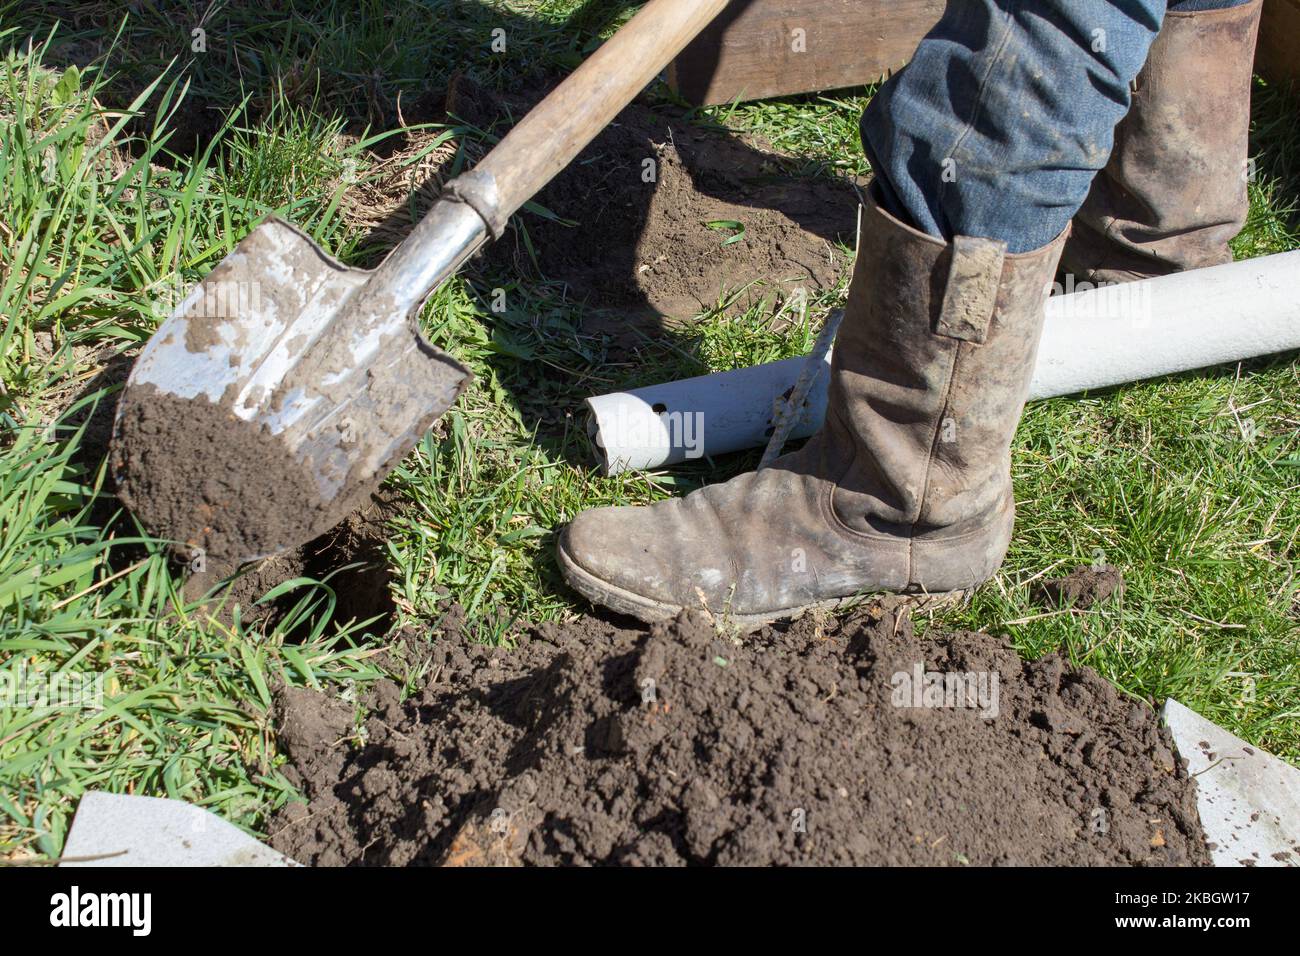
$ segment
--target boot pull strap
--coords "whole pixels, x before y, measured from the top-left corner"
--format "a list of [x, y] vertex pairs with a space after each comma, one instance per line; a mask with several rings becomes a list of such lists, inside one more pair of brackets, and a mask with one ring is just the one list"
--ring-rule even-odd
[[943, 303], [935, 328], [938, 334], [978, 344], [983, 343], [995, 309], [1007, 247], [1006, 243], [996, 240], [958, 236], [952, 242], [952, 256]]

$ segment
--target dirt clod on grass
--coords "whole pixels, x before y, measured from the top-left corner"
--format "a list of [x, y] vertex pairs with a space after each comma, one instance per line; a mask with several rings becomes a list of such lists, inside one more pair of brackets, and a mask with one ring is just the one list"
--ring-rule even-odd
[[1124, 584], [1121, 572], [1114, 566], [1106, 564], [1091, 566], [1080, 566], [1068, 575], [1044, 580], [1038, 592], [1039, 599], [1048, 606], [1086, 610], [1094, 606], [1122, 596]]
[[302, 862], [322, 865], [633, 864], [1208, 864], [1191, 781], [1152, 709], [1119, 695], [1107, 681], [1054, 655], [1026, 663], [1004, 641], [975, 632], [916, 637], [906, 616], [862, 609], [841, 623], [807, 618], [785, 629], [769, 628], [736, 642], [696, 615], [640, 632], [586, 617], [571, 625], [540, 626], [513, 651], [434, 640], [430, 683], [403, 703], [391, 687], [376, 692], [373, 710], [359, 733], [351, 726], [352, 710], [321, 694], [297, 691], [279, 697], [279, 740], [291, 761], [290, 775], [311, 801], [287, 806], [272, 824], [272, 845]]

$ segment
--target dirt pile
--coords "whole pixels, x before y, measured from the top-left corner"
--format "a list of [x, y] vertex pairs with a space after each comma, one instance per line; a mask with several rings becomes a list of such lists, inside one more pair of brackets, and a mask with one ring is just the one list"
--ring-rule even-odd
[[624, 630], [588, 617], [571, 626], [543, 626], [513, 651], [434, 641], [430, 684], [403, 703], [393, 685], [381, 685], [359, 731], [350, 705], [309, 691], [287, 691], [279, 697], [279, 739], [311, 804], [286, 807], [272, 826], [274, 846], [303, 862], [319, 864], [459, 864], [485, 862], [540, 864], [1207, 864], [1190, 780], [1151, 708], [1120, 696], [1104, 679], [1054, 656], [1026, 663], [1006, 643], [983, 634], [959, 633], [917, 638], [907, 618], [863, 610], [841, 623], [806, 620], [734, 641], [694, 616], [649, 631]]
[[[848, 260], [836, 243], [854, 244], [858, 198], [851, 182], [801, 174], [800, 163], [729, 133], [692, 126], [675, 111], [635, 104], [627, 108], [534, 201], [553, 216], [526, 210], [519, 219], [529, 237], [514, 229], [487, 253], [510, 269], [567, 283], [572, 299], [626, 313], [688, 319], [717, 304], [721, 293], [742, 290], [741, 303], [834, 287]], [[532, 97], [500, 97], [466, 84], [449, 105], [450, 111], [481, 128], [501, 133], [532, 105]]]

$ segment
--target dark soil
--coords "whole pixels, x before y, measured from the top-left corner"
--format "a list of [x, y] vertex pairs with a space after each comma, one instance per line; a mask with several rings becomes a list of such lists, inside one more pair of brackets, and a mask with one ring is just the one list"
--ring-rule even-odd
[[[834, 286], [848, 260], [835, 243], [854, 244], [858, 198], [851, 182], [798, 174], [795, 161], [721, 131], [706, 130], [686, 122], [678, 113], [633, 103], [534, 200], [564, 222], [526, 211], [519, 217], [530, 243], [515, 229], [487, 253], [514, 272], [534, 273], [566, 283], [573, 299], [627, 313], [686, 320], [718, 304], [721, 295], [741, 290], [740, 303], [782, 299], [797, 289], [812, 292]], [[501, 132], [530, 107], [532, 98], [503, 99], [462, 83], [448, 109], [481, 127]], [[741, 223], [744, 235], [740, 230], [722, 223]]]
[[[223, 578], [237, 569], [212, 559], [204, 572], [187, 574], [183, 593], [189, 601], [212, 596], [218, 619], [230, 625], [237, 605], [244, 625], [275, 624], [298, 603], [302, 592], [294, 590], [264, 605], [255, 602], [280, 583], [302, 577], [327, 581], [335, 593], [334, 622], [373, 621], [366, 629], [374, 634], [390, 631], [396, 609], [390, 588], [392, 572], [385, 545], [390, 533], [385, 524], [401, 510], [401, 503], [389, 491], [382, 489], [324, 534], [301, 546], [238, 570], [242, 572], [219, 588]], [[124, 383], [133, 364], [129, 356], [102, 349], [90, 353], [81, 361], [98, 366], [99, 372], [79, 389], [53, 393], [44, 421], [60, 421], [63, 431], [83, 430], [73, 459], [79, 467], [92, 475], [110, 452], [110, 438], [121, 392], [113, 393], [94, 403], [82, 402], [95, 392]], [[110, 497], [100, 497], [92, 509], [92, 521], [99, 526], [113, 528], [118, 539], [133, 535], [133, 526]], [[145, 548], [122, 545], [109, 556], [116, 571], [148, 554]], [[140, 477], [154, 483], [159, 477], [150, 473]], [[185, 546], [175, 549], [186, 559]], [[219, 454], [207, 460], [221, 462]], [[153, 455], [146, 447], [145, 458]]]
[[[121, 400], [121, 418], [111, 450], [111, 465], [120, 497], [151, 533], [176, 541], [176, 550], [185, 557], [202, 554], [200, 570], [210, 565], [224, 572], [232, 571], [242, 559], [273, 553], [286, 542], [315, 537], [305, 529], [333, 526], [352, 509], [322, 500], [309, 469], [263, 426], [255, 426], [202, 397], [187, 401], [147, 385], [128, 388]], [[294, 500], [293, 508], [271, 507], [269, 503]]]
[[1049, 606], [1065, 608], [1070, 607], [1086, 611], [1094, 606], [1119, 597], [1123, 595], [1123, 580], [1121, 572], [1112, 565], [1103, 564], [1096, 566], [1080, 566], [1066, 576], [1046, 579], [1039, 588], [1038, 599]]
[[[483, 864], [1208, 864], [1191, 781], [1151, 708], [1121, 696], [1103, 678], [1053, 655], [1027, 663], [1000, 639], [970, 632], [916, 638], [907, 617], [861, 610], [841, 623], [805, 620], [734, 641], [695, 616], [641, 632], [586, 618], [568, 626], [542, 625], [514, 651], [467, 645], [455, 637], [432, 638], [431, 679], [422, 692], [402, 703], [394, 684], [379, 685], [360, 734], [351, 705], [311, 691], [285, 690], [278, 699], [279, 741], [291, 760], [290, 775], [311, 801], [289, 805], [272, 824], [273, 846], [307, 864]], [[918, 668], [983, 681], [941, 702], [904, 686]]]
[[[353, 512], [331, 530], [300, 547], [249, 566], [212, 597], [219, 605], [218, 619], [230, 623], [238, 605], [241, 620], [246, 626], [278, 623], [291, 611], [301, 598], [301, 591], [292, 590], [273, 601], [257, 604], [258, 600], [282, 582], [303, 577], [326, 582], [336, 595], [332, 620], [339, 625], [369, 621], [365, 630], [373, 634], [386, 634], [393, 625], [396, 609], [390, 589], [392, 570], [384, 544], [389, 534], [384, 524], [401, 509], [392, 496], [382, 489], [369, 503]], [[185, 590], [186, 598], [196, 601], [221, 581], [224, 572], [211, 570], [188, 577]], [[298, 636], [291, 628], [286, 635], [292, 640]], [[306, 620], [302, 625], [309, 628], [313, 621]]]

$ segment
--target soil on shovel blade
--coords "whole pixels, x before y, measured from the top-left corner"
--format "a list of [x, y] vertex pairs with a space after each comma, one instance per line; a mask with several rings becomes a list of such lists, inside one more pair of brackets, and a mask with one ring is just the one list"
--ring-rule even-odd
[[[226, 407], [203, 398], [181, 399], [149, 385], [131, 387], [121, 400], [122, 418], [112, 450], [112, 467], [120, 495], [147, 529], [176, 541], [175, 550], [187, 560], [201, 552], [204, 568], [210, 561], [224, 572], [233, 571], [241, 558], [274, 552], [287, 540], [301, 540], [302, 530], [318, 520], [335, 524], [350, 512], [351, 499], [342, 504], [321, 500], [312, 474], [270, 431], [238, 419]], [[292, 488], [294, 508], [267, 510], [265, 502], [283, 494]]]
[[321, 865], [626, 864], [1103, 864], [1208, 865], [1191, 779], [1151, 708], [1121, 696], [1103, 678], [1053, 655], [1028, 663], [998, 638], [974, 632], [916, 636], [907, 617], [862, 609], [840, 623], [806, 618], [784, 630], [770, 628], [739, 641], [719, 636], [711, 622], [691, 615], [646, 631], [623, 629], [592, 618], [538, 628], [513, 651], [466, 645], [449, 635], [431, 641], [428, 686], [403, 703], [394, 684], [379, 685], [363, 726], [354, 726], [354, 704], [310, 691], [285, 689], [278, 698], [279, 740], [292, 762], [289, 772], [311, 801], [287, 805], [273, 823], [273, 846], [302, 862]]

